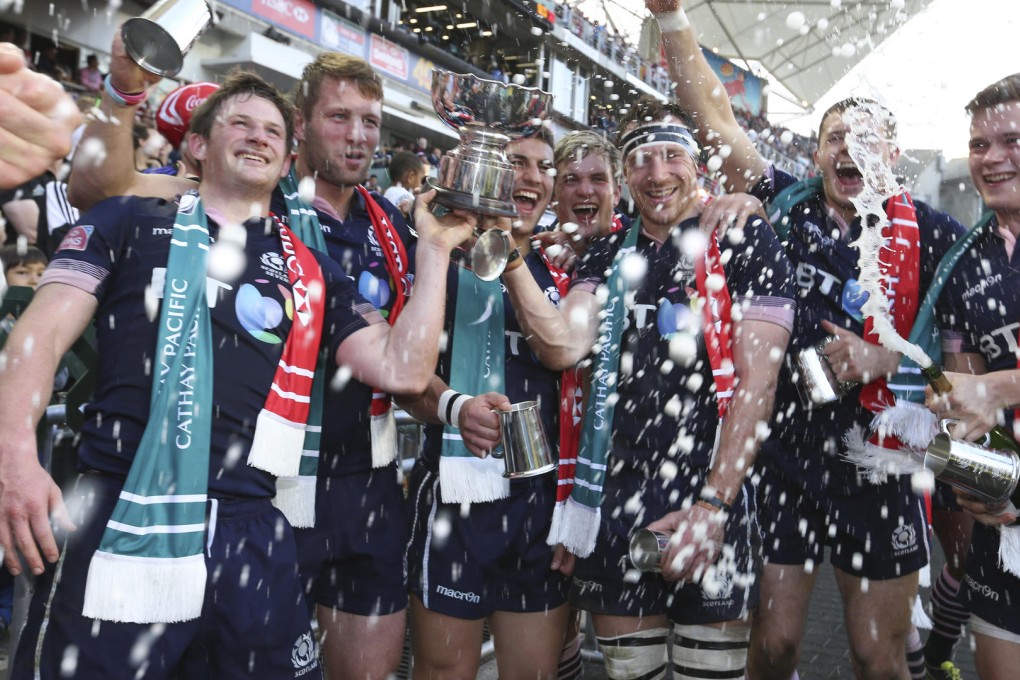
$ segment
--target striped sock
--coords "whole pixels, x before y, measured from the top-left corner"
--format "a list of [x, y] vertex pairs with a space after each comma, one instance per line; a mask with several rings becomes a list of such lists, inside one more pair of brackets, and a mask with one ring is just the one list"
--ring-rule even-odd
[[924, 653], [918, 630], [912, 626], [911, 632], [908, 637], [906, 647], [906, 658], [911, 680], [924, 680], [926, 674]]
[[564, 647], [560, 659], [558, 669], [557, 680], [579, 680], [582, 676], [582, 662], [581, 649], [584, 635], [582, 633]]
[[970, 613], [958, 598], [960, 583], [949, 574], [947, 567], [944, 567], [933, 585], [930, 599], [933, 627], [924, 646], [924, 658], [928, 667], [939, 668], [943, 662], [951, 660], [955, 646], [961, 637], [964, 625], [969, 621]]

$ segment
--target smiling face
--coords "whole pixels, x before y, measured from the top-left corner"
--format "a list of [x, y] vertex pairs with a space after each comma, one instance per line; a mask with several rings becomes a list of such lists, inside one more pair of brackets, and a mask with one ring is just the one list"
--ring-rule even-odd
[[296, 124], [295, 135], [301, 144], [299, 152], [308, 169], [320, 179], [339, 187], [356, 185], [364, 182], [368, 176], [374, 153], [379, 144], [382, 115], [382, 101], [363, 95], [353, 80], [326, 76], [319, 87], [318, 97], [307, 118], [299, 112]]
[[[840, 112], [830, 112], [821, 125], [818, 149], [814, 155], [815, 162], [822, 176], [825, 196], [828, 203], [851, 220], [856, 213], [856, 209], [850, 199], [857, 196], [864, 189], [864, 178], [849, 154], [847, 143], [847, 135], [851, 133]], [[865, 141], [872, 152], [880, 155], [884, 162], [891, 166], [899, 155], [886, 127], [876, 122], [871, 130], [855, 131], [857, 138]]]
[[1002, 219], [1006, 214], [1020, 215], [1020, 101], [1012, 101], [992, 107], [980, 109], [973, 114], [970, 131], [969, 156], [969, 167], [973, 183], [987, 206]]
[[633, 200], [642, 220], [643, 225], [658, 236], [696, 213], [698, 203], [696, 166], [691, 156], [682, 145], [672, 142], [643, 144], [630, 152], [624, 160], [624, 174]]
[[195, 133], [189, 137], [192, 153], [202, 166], [204, 181], [220, 184], [248, 195], [270, 193], [289, 168], [289, 157], [286, 139], [286, 125], [282, 114], [275, 104], [259, 96], [245, 94], [232, 96], [223, 103], [212, 124], [208, 138]]
[[556, 169], [555, 187], [556, 213], [560, 224], [574, 223], [578, 225], [578, 233], [583, 241], [609, 234], [614, 208], [620, 198], [621, 189], [614, 178], [610, 162], [604, 154], [592, 152], [568, 162], [561, 162]]
[[519, 217], [514, 223], [513, 234], [530, 236], [552, 198], [554, 179], [551, 172], [553, 165], [553, 148], [540, 138], [525, 138], [509, 143], [506, 148], [506, 155], [515, 172], [515, 180], [513, 190], [513, 198]]

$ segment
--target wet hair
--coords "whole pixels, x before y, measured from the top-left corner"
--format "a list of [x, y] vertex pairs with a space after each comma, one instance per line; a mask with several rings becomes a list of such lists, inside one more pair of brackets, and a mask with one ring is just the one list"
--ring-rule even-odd
[[568, 133], [559, 140], [554, 147], [554, 166], [559, 170], [561, 164], [569, 163], [592, 154], [600, 155], [605, 158], [610, 167], [614, 182], [619, 186], [623, 181], [623, 169], [620, 151], [605, 135], [589, 130], [582, 130]]
[[694, 126], [691, 116], [676, 101], [671, 99], [664, 102], [651, 95], [641, 95], [630, 107], [628, 111], [619, 121], [616, 143], [618, 147], [623, 136], [632, 129], [648, 123], [661, 122], [669, 118], [675, 119], [693, 132]]
[[423, 172], [424, 159], [413, 152], [405, 151], [401, 151], [394, 154], [388, 166], [388, 172], [391, 182], [399, 182], [403, 184], [410, 173], [416, 171]]
[[256, 74], [235, 69], [227, 77], [221, 86], [216, 90], [193, 112], [188, 131], [199, 135], [205, 139], [209, 139], [214, 123], [226, 101], [235, 96], [260, 97], [272, 103], [280, 112], [286, 129], [285, 149], [289, 151], [292, 147], [294, 124], [293, 105], [276, 87]]
[[319, 98], [323, 80], [328, 78], [353, 81], [359, 92], [365, 98], [382, 101], [383, 97], [383, 86], [380, 78], [366, 61], [355, 56], [334, 52], [321, 52], [316, 59], [305, 67], [295, 92], [294, 99], [295, 105], [307, 119]]
[[41, 249], [34, 246], [28, 246], [22, 250], [16, 245], [8, 245], [0, 247], [0, 262], [2, 262], [3, 270], [5, 274], [14, 267], [35, 264], [40, 264], [44, 265], [48, 264], [47, 258]]
[[1008, 76], [988, 86], [979, 92], [965, 107], [966, 112], [972, 116], [980, 111], [996, 107], [1000, 105], [1012, 102], [1020, 102], [1020, 72]]
[[888, 108], [874, 100], [869, 98], [855, 97], [850, 97], [837, 102], [828, 108], [823, 115], [818, 127], [818, 137], [821, 141], [822, 134], [822, 130], [828, 117], [833, 114], [837, 113], [841, 114], [850, 109], [867, 105], [872, 105], [878, 107], [886, 116], [885, 125], [891, 139], [895, 141], [897, 134], [897, 124], [895, 116]]
[[521, 139], [536, 139], [541, 141], [548, 145], [551, 149], [555, 149], [555, 141], [553, 133], [548, 126], [543, 124], [539, 126], [535, 132]]

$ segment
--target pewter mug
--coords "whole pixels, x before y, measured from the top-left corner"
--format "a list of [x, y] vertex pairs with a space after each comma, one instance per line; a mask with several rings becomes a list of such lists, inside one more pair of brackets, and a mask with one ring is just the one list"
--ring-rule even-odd
[[661, 573], [662, 569], [661, 562], [670, 538], [669, 534], [646, 529], [639, 529], [632, 534], [629, 543], [629, 558], [633, 566], [638, 570]]
[[493, 411], [499, 416], [502, 438], [502, 447], [491, 452], [494, 457], [503, 459], [506, 470], [504, 477], [515, 479], [531, 477], [552, 471], [556, 466], [541, 418], [538, 401], [527, 401], [512, 405], [509, 411]]
[[205, 30], [213, 23], [214, 15], [208, 0], [162, 0], [153, 5], [140, 16], [126, 21], [122, 29], [122, 38], [126, 53], [142, 68], [161, 77], [175, 76], [182, 68], [185, 57]]
[[829, 340], [824, 340], [816, 345], [800, 351], [794, 355], [793, 369], [800, 376], [796, 384], [804, 404], [808, 407], [825, 405], [839, 400], [859, 383], [838, 380], [823, 350]]

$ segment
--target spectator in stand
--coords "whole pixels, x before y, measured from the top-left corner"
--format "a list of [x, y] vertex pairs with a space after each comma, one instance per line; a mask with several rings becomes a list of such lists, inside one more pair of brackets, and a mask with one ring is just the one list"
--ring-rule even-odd
[[442, 150], [438, 147], [433, 147], [430, 153], [426, 157], [427, 162], [432, 166], [438, 168], [442, 157]]
[[135, 157], [135, 168], [139, 172], [160, 167], [166, 164], [166, 156], [169, 150], [169, 145], [166, 139], [153, 128], [142, 124], [135, 124], [133, 131], [133, 142]]
[[90, 54], [87, 58], [86, 66], [79, 71], [78, 82], [88, 90], [94, 92], [99, 92], [102, 87], [102, 80], [103, 76], [99, 69], [98, 57], [94, 54]]
[[369, 192], [378, 193], [380, 192], [380, 188], [377, 176], [373, 175], [369, 175], [364, 184], [364, 186]]
[[428, 175], [423, 159], [415, 153], [403, 151], [394, 155], [388, 169], [391, 185], [385, 192], [384, 197], [396, 206], [406, 217], [410, 214], [416, 194], [421, 189], [422, 180]]

